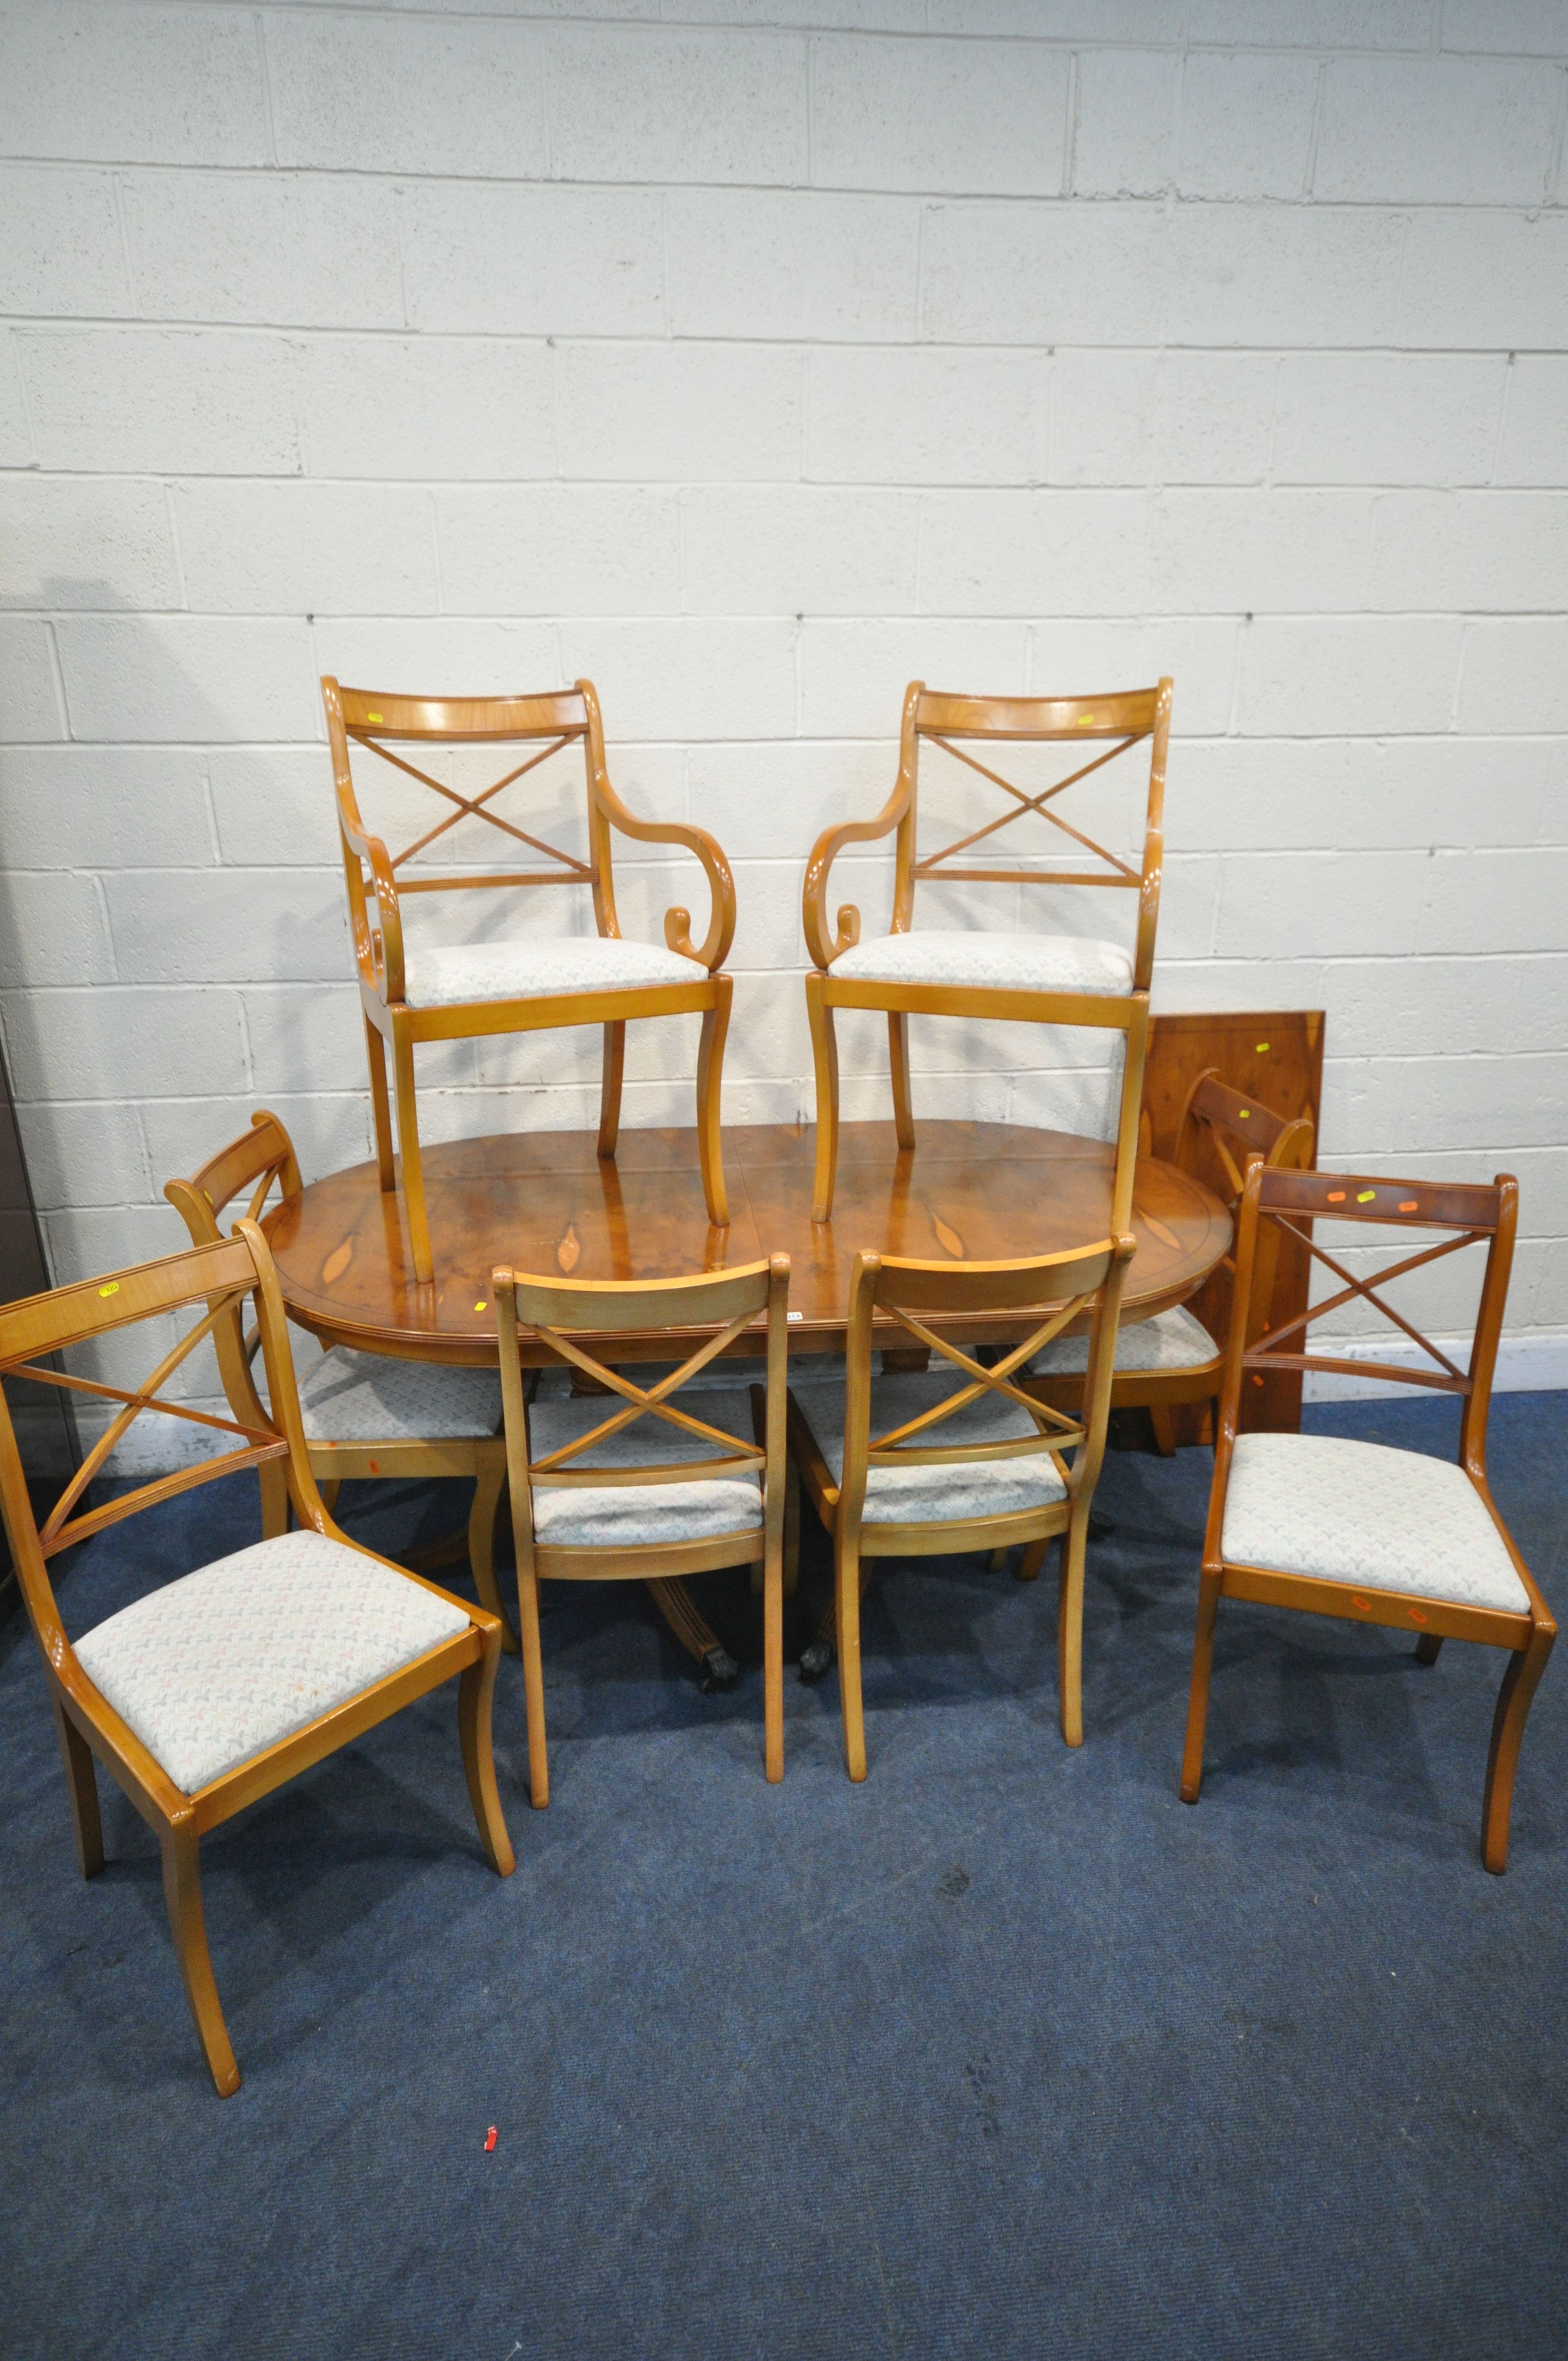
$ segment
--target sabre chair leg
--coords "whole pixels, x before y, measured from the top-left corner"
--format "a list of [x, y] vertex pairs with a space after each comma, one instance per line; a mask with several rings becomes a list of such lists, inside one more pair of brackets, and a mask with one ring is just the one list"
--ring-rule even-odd
[[765, 1774], [770, 1783], [781, 1782], [784, 1775], [784, 1547], [781, 1534], [778, 1546], [765, 1556], [763, 1570], [764, 1707]]
[[1020, 1582], [1031, 1582], [1038, 1578], [1049, 1544], [1049, 1538], [1046, 1537], [1025, 1545], [1021, 1552], [1019, 1561], [1015, 1570], [1015, 1579]]
[[601, 1160], [613, 1160], [617, 1149], [624, 1071], [626, 1025], [622, 1019], [603, 1026], [600, 1116], [597, 1153]]
[[901, 1011], [888, 1011], [888, 1021], [892, 1090], [897, 1142], [900, 1150], [912, 1150], [916, 1145], [909, 1064], [907, 1013]]
[[502, 1622], [502, 1650], [511, 1655], [519, 1653], [518, 1638], [499, 1596], [494, 1570], [495, 1535], [500, 1495], [508, 1476], [504, 1443], [498, 1438], [493, 1448], [481, 1449], [476, 1455], [476, 1481], [467, 1530], [467, 1547], [470, 1565], [481, 1601]]
[[1150, 1404], [1148, 1412], [1157, 1450], [1161, 1456], [1169, 1458], [1175, 1455], [1177, 1448], [1171, 1408], [1168, 1404]]
[[367, 1016], [364, 1019], [379, 1187], [384, 1193], [392, 1193], [396, 1186], [393, 1143], [388, 1082], [385, 1038]]
[[319, 1471], [313, 1462], [313, 1472], [318, 1474], [317, 1488], [323, 1506], [329, 1515], [334, 1515], [343, 1478], [326, 1476]]
[[1206, 1569], [1201, 1573], [1188, 1718], [1179, 1791], [1182, 1801], [1195, 1805], [1200, 1795], [1215, 1626], [1222, 1588], [1222, 1577], [1218, 1569]]
[[219, 2095], [226, 2098], [239, 2087], [241, 2078], [229, 2040], [215, 1985], [204, 1927], [199, 1880], [198, 1838], [192, 1823], [183, 1820], [160, 1831], [165, 1900], [181, 1978], [205, 2059]]
[[519, 1634], [523, 1670], [530, 1775], [530, 1797], [533, 1808], [544, 1809], [549, 1804], [549, 1783], [543, 1680], [538, 1611], [538, 1579], [532, 1568], [518, 1565]]
[[1058, 1684], [1060, 1723], [1065, 1744], [1076, 1748], [1083, 1742], [1081, 1686], [1082, 1630], [1088, 1510], [1086, 1502], [1081, 1508], [1075, 1507], [1064, 1542], [1059, 1583], [1058, 1631]]
[[394, 1065], [399, 1143], [401, 1159], [401, 1174], [415, 1279], [428, 1283], [433, 1276], [419, 1137], [412, 1040], [400, 1031], [394, 1039]]
[[1428, 1667], [1437, 1662], [1442, 1644], [1442, 1635], [1427, 1633], [1421, 1636], [1417, 1642], [1414, 1653], [1416, 1663]]
[[830, 1220], [835, 1191], [839, 1111], [839, 1065], [833, 1009], [823, 998], [823, 978], [815, 972], [806, 978], [806, 992], [813, 1049], [816, 1089], [816, 1153], [812, 1215], [814, 1223]]
[[515, 1866], [515, 1858], [499, 1797], [494, 1769], [492, 1729], [492, 1698], [499, 1652], [499, 1643], [488, 1639], [480, 1661], [466, 1668], [460, 1677], [458, 1708], [461, 1749], [470, 1798], [486, 1858], [499, 1876], [510, 1876]]
[[729, 1225], [729, 1218], [724, 1173], [720, 1117], [723, 1057], [732, 999], [732, 983], [728, 976], [716, 978], [716, 1004], [703, 1014], [697, 1064], [696, 1104], [699, 1156], [706, 1204], [710, 1224], [719, 1228]]
[[83, 1878], [91, 1878], [103, 1869], [104, 1858], [100, 1809], [94, 1762], [90, 1747], [58, 1699], [51, 1694], [50, 1703], [67, 1781], [79, 1868]]
[[862, 1782], [867, 1775], [861, 1656], [861, 1612], [862, 1576], [857, 1553], [836, 1548], [835, 1587], [835, 1614], [846, 1766], [850, 1781]]
[[1485, 1792], [1483, 1824], [1483, 1860], [1487, 1870], [1500, 1875], [1507, 1869], [1512, 1795], [1520, 1744], [1532, 1699], [1552, 1649], [1555, 1631], [1536, 1631], [1525, 1649], [1512, 1653], [1499, 1689], [1490, 1744]]

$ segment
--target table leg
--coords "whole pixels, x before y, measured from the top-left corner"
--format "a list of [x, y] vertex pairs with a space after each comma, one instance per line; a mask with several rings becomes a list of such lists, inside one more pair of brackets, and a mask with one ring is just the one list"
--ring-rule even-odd
[[705, 1694], [733, 1686], [739, 1675], [739, 1664], [720, 1642], [696, 1608], [682, 1577], [651, 1578], [644, 1584], [654, 1604], [672, 1631], [700, 1668], [703, 1676], [700, 1685]]

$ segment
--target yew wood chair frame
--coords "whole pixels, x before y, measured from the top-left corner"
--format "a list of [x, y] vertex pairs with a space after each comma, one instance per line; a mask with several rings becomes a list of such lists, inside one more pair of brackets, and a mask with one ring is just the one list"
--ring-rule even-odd
[[[900, 1148], [916, 1145], [906, 1020], [913, 1014], [1056, 1023], [1117, 1025], [1128, 1034], [1118, 1134], [1118, 1173], [1124, 1155], [1129, 1174], [1142, 1087], [1148, 994], [1155, 954], [1163, 858], [1163, 808], [1173, 684], [1167, 676], [1153, 688], [1093, 697], [992, 698], [933, 692], [918, 680], [909, 685], [904, 702], [897, 780], [888, 802], [872, 820], [838, 823], [820, 835], [809, 859], [803, 893], [803, 926], [813, 968], [805, 980], [816, 1074], [817, 1146], [813, 1219], [829, 1220], [835, 1191], [839, 1123], [839, 1075], [834, 1012], [839, 1006], [880, 1010], [887, 1014], [894, 1109]], [[834, 961], [861, 940], [861, 913], [853, 904], [839, 906], [837, 931], [828, 924], [828, 883], [833, 862], [846, 847], [895, 833], [895, 870], [891, 934], [911, 932], [916, 885], [920, 880], [1088, 886], [1135, 891], [1139, 899], [1131, 994], [1145, 1012], [1139, 1028], [1111, 1013], [1126, 1005], [1116, 995], [1072, 994], [974, 985], [848, 979], [833, 973]], [[1136, 870], [1050, 808], [1057, 797], [1146, 738], [1151, 746], [1142, 864]], [[941, 747], [1014, 798], [999, 817], [922, 858], [917, 847], [919, 752], [927, 740]], [[954, 859], [1032, 810], [1104, 863], [1101, 869], [955, 865]], [[961, 747], [957, 741], [1078, 744], [1105, 739], [1118, 742], [1033, 796]], [[1128, 1226], [1128, 1206], [1119, 1201], [1112, 1226], [1120, 1233]]]
[[[1486, 1427], [1518, 1220], [1518, 1181], [1501, 1174], [1488, 1186], [1266, 1169], [1259, 1163], [1249, 1168], [1242, 1195], [1236, 1245], [1236, 1276], [1206, 1529], [1180, 1794], [1188, 1804], [1199, 1800], [1216, 1620], [1221, 1598], [1251, 1600], [1415, 1633], [1418, 1662], [1435, 1664], [1444, 1637], [1464, 1640], [1509, 1651], [1495, 1711], [1486, 1778], [1482, 1838], [1484, 1865], [1497, 1874], [1506, 1870], [1513, 1786], [1525, 1722], [1557, 1633], [1553, 1618], [1492, 1499], [1486, 1466]], [[1457, 1460], [1484, 1505], [1528, 1594], [1529, 1611], [1519, 1614], [1347, 1581], [1277, 1571], [1227, 1560], [1221, 1543], [1242, 1390], [1249, 1378], [1272, 1369], [1370, 1377], [1457, 1396], [1463, 1403]], [[1486, 1260], [1468, 1367], [1463, 1369], [1381, 1296], [1389, 1280], [1475, 1243], [1486, 1246]], [[1337, 1291], [1263, 1337], [1248, 1313], [1265, 1224], [1295, 1237], [1342, 1283]], [[1307, 1352], [1308, 1325], [1357, 1300], [1385, 1314], [1428, 1358], [1416, 1366]], [[1363, 1279], [1319, 1245], [1303, 1224], [1323, 1218], [1452, 1234]]]
[[[1229, 1183], [1228, 1203], [1234, 1216], [1245, 1180], [1245, 1168], [1259, 1157], [1266, 1168], [1306, 1169], [1311, 1162], [1315, 1135], [1310, 1116], [1283, 1117], [1225, 1084], [1217, 1067], [1196, 1077], [1179, 1119], [1172, 1160], [1184, 1172], [1195, 1172], [1200, 1144], [1206, 1139]], [[1176, 1447], [1171, 1411], [1179, 1405], [1209, 1401], [1217, 1409], [1225, 1356], [1223, 1345], [1209, 1358], [1185, 1367], [1153, 1371], [1116, 1370], [1112, 1380], [1111, 1409], [1145, 1408], [1149, 1411], [1157, 1447], [1163, 1455], [1173, 1456]], [[1273, 1302], [1279, 1235], [1271, 1228], [1259, 1241], [1252, 1295], [1259, 1333], [1266, 1333]], [[1083, 1379], [1077, 1374], [1032, 1374], [1025, 1381], [1029, 1392], [1058, 1409], [1071, 1410], [1081, 1396]], [[1235, 1279], [1234, 1251], [1221, 1265]]]
[[[1064, 1741], [1073, 1748], [1082, 1743], [1081, 1668], [1083, 1584], [1090, 1510], [1105, 1445], [1114, 1333], [1135, 1239], [1123, 1234], [1053, 1257], [950, 1264], [858, 1253], [851, 1274], [846, 1360], [846, 1422], [841, 1480], [836, 1480], [797, 1400], [790, 1399], [788, 1440], [807, 1494], [833, 1544], [836, 1629], [846, 1768], [857, 1783], [867, 1775], [861, 1656], [861, 1604], [872, 1561], [1025, 1547], [1024, 1579], [1037, 1576], [1049, 1539], [1065, 1534], [1058, 1597], [1059, 1713]], [[1036, 1508], [961, 1520], [867, 1521], [863, 1515], [868, 1477], [874, 1468], [963, 1465], [1042, 1454], [1053, 1457], [1067, 1496]], [[873, 1330], [879, 1316], [906, 1333], [916, 1349], [939, 1356], [970, 1381], [944, 1400], [878, 1437], [872, 1434]], [[1092, 1318], [1090, 1365], [1080, 1409], [1069, 1415], [1034, 1400], [1014, 1378], [1035, 1352], [1086, 1313]], [[929, 1441], [929, 1430], [988, 1391], [1027, 1411], [1037, 1433], [1016, 1442], [953, 1445]], [[1027, 1339], [985, 1367], [928, 1322], [1039, 1309], [1042, 1323]]]
[[[537, 1587], [542, 1579], [643, 1580], [677, 1632], [690, 1610], [678, 1579], [685, 1575], [760, 1564], [762, 1569], [765, 1774], [770, 1783], [784, 1777], [783, 1611], [786, 1554], [794, 1557], [795, 1519], [786, 1442], [788, 1256], [684, 1279], [621, 1282], [576, 1281], [495, 1268], [490, 1286], [498, 1321], [527, 1719], [532, 1803], [547, 1806], [550, 1784]], [[730, 1534], [615, 1546], [546, 1544], [534, 1537], [533, 1491], [537, 1488], [604, 1489], [710, 1480], [754, 1468], [762, 1487], [762, 1522]], [[523, 1330], [598, 1391], [625, 1402], [583, 1435], [535, 1459], [518, 1338]], [[762, 1319], [765, 1324], [766, 1385], [749, 1389], [755, 1448], [677, 1409], [669, 1399]], [[712, 1458], [588, 1468], [567, 1464], [646, 1415], [712, 1441]], [[676, 1347], [708, 1329], [683, 1361], [646, 1389], [593, 1356], [583, 1340], [666, 1331]]]
[[[501, 1624], [506, 1651], [516, 1653], [517, 1642], [501, 1601], [495, 1576], [495, 1532], [507, 1465], [504, 1434], [488, 1436], [352, 1441], [307, 1438], [306, 1454], [329, 1510], [334, 1507], [341, 1480], [471, 1478], [476, 1486], [467, 1523], [467, 1555], [481, 1600]], [[284, 1203], [302, 1193], [302, 1180], [290, 1135], [280, 1118], [263, 1108], [252, 1114], [250, 1131], [228, 1144], [188, 1179], [170, 1179], [162, 1192], [183, 1216], [193, 1245], [217, 1242], [223, 1234], [219, 1219], [232, 1201], [248, 1190], [247, 1218], [258, 1220], [275, 1185]], [[232, 1306], [218, 1321], [213, 1337], [231, 1414], [244, 1426], [263, 1427], [269, 1418], [254, 1384], [254, 1361], [261, 1340], [258, 1325], [245, 1328], [239, 1306]], [[288, 1530], [289, 1495], [283, 1468], [275, 1460], [258, 1466], [264, 1538]]]
[[[596, 1025], [604, 1027], [598, 1156], [613, 1159], [619, 1133], [627, 1021], [696, 1011], [703, 1016], [696, 1077], [697, 1136], [703, 1183], [710, 1223], [729, 1224], [719, 1122], [722, 1063], [733, 984], [721, 971], [735, 932], [735, 889], [727, 858], [710, 833], [685, 823], [643, 821], [620, 800], [609, 779], [598, 701], [592, 682], [580, 678], [569, 691], [507, 698], [457, 699], [354, 690], [325, 675], [322, 681], [367, 1044], [380, 1187], [389, 1194], [397, 1187], [386, 1057], [390, 1045], [398, 1136], [414, 1277], [422, 1283], [433, 1278], [417, 1117], [413, 1050], [420, 1042]], [[579, 885], [590, 888], [598, 937], [620, 939], [611, 842], [616, 832], [638, 842], [678, 845], [696, 856], [706, 873], [711, 896], [709, 926], [700, 947], [692, 942], [690, 912], [674, 906], [663, 919], [666, 946], [708, 972], [689, 981], [416, 1007], [407, 1002], [401, 899], [416, 894]], [[524, 830], [489, 807], [499, 791], [576, 741], [584, 752], [589, 855], [586, 862]], [[453, 807], [439, 822], [394, 856], [360, 818], [351, 768], [350, 746], [363, 746]], [[544, 864], [502, 873], [397, 874], [411, 859], [465, 817], [484, 819]], [[466, 797], [390, 750], [390, 743], [526, 743], [547, 741], [478, 796]]]
[[[491, 1700], [502, 1635], [499, 1620], [400, 1568], [389, 1569], [464, 1612], [467, 1627], [192, 1793], [182, 1791], [104, 1697], [78, 1660], [59, 1614], [48, 1565], [53, 1556], [131, 1515], [241, 1468], [280, 1470], [300, 1525], [385, 1565], [334, 1523], [321, 1500], [304, 1444], [282, 1302], [267, 1242], [256, 1224], [242, 1218], [233, 1237], [0, 1308], [0, 1375], [20, 1375], [121, 1406], [40, 1527], [32, 1508], [8, 1410], [0, 1398], [0, 1508], [43, 1664], [67, 1780], [81, 1873], [91, 1878], [104, 1867], [104, 1854], [94, 1763], [102, 1763], [160, 1842], [165, 1898], [181, 1974], [207, 2064], [220, 2095], [230, 2096], [241, 2081], [217, 1995], [198, 1882], [201, 1837], [447, 1680], [459, 1678], [459, 1731], [468, 1790], [487, 1861], [503, 1877], [515, 1864], [495, 1783], [490, 1735]], [[159, 1389], [201, 1341], [253, 1297], [276, 1422], [225, 1421], [160, 1395]], [[150, 1408], [240, 1439], [240, 1445], [73, 1514], [88, 1486], [137, 1416]], [[204, 1301], [207, 1310], [135, 1393], [35, 1364], [71, 1346]]]

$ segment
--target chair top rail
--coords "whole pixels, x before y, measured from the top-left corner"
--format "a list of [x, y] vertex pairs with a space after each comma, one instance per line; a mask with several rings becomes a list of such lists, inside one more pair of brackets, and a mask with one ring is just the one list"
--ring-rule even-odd
[[588, 728], [587, 706], [580, 687], [508, 697], [466, 698], [352, 688], [324, 675], [323, 685], [337, 695], [345, 728], [351, 735], [409, 740], [488, 741], [552, 736], [581, 737]]
[[1190, 1113], [1207, 1124], [1224, 1130], [1241, 1146], [1268, 1157], [1279, 1141], [1299, 1126], [1301, 1119], [1280, 1115], [1255, 1098], [1234, 1090], [1213, 1071], [1200, 1077], [1188, 1102]]
[[1497, 1183], [1485, 1184], [1404, 1180], [1382, 1175], [1347, 1174], [1272, 1168], [1262, 1174], [1259, 1202], [1263, 1211], [1384, 1224], [1463, 1229], [1486, 1234], [1496, 1231], [1501, 1218], [1501, 1189]]
[[0, 1372], [14, 1365], [220, 1293], [252, 1290], [257, 1282], [256, 1263], [244, 1239], [225, 1239], [25, 1299], [0, 1308]]
[[1091, 1294], [1103, 1283], [1117, 1255], [1117, 1242], [1109, 1236], [1086, 1246], [1049, 1257], [1003, 1261], [959, 1263], [865, 1256], [864, 1266], [876, 1273], [872, 1299], [879, 1307], [958, 1313], [1009, 1311], [1058, 1303], [1065, 1298]]
[[513, 1291], [518, 1319], [530, 1327], [581, 1334], [699, 1328], [749, 1318], [766, 1310], [773, 1263], [763, 1260], [729, 1269], [676, 1279], [618, 1281], [571, 1280], [498, 1268], [491, 1276], [494, 1292]]
[[[252, 1129], [227, 1144], [195, 1171], [184, 1185], [204, 1196], [214, 1216], [264, 1172], [280, 1170], [293, 1161], [292, 1142], [280, 1118], [263, 1108], [252, 1115]], [[170, 1182], [165, 1191], [181, 1185], [177, 1180]]]
[[1079, 697], [987, 697], [923, 689], [916, 700], [915, 724], [920, 733], [1027, 740], [1144, 736], [1154, 730], [1163, 683], [1145, 689]]

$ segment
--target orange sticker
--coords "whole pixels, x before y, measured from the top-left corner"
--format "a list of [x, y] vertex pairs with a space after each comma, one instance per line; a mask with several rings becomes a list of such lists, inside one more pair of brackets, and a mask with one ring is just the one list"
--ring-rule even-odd
[[119, 1291], [119, 1281], [111, 1281], [99, 1287], [98, 1293], [101, 1298], [107, 1298]]
[[1252, 1381], [1255, 1387], [1262, 1388], [1264, 1384], [1264, 1379], [1262, 1376], [1254, 1374]]
[[1326, 1199], [1329, 1203], [1343, 1202], [1346, 1192], [1342, 1190], [1329, 1192]]
[[1429, 1621], [1429, 1616], [1420, 1609], [1412, 1607], [1408, 1609], [1409, 1618], [1412, 1622], [1424, 1627]]
[[1353, 1595], [1353, 1605], [1362, 1612], [1371, 1612], [1369, 1604], [1366, 1600]]
[[498, 2127], [493, 2125], [488, 2128], [484, 2144], [484, 2149], [487, 2154], [494, 2151], [497, 2144], [498, 2136]]
[[1398, 1208], [1400, 1213], [1412, 1213], [1419, 1210], [1418, 1200], [1401, 1201]]

